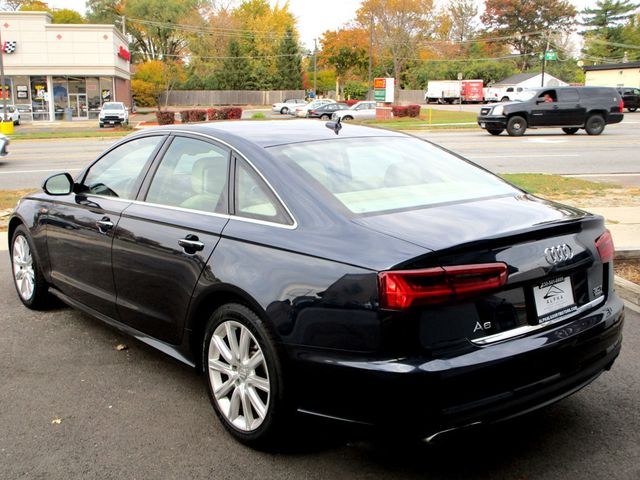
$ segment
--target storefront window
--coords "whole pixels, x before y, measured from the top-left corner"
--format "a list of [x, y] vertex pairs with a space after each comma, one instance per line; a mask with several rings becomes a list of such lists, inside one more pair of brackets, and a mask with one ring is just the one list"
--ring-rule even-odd
[[49, 93], [47, 90], [47, 78], [43, 76], [31, 76], [31, 92], [33, 116], [33, 120], [49, 120], [48, 103], [49, 105]]
[[54, 102], [55, 120], [61, 120], [64, 114], [64, 110], [68, 107], [69, 97], [68, 92], [67, 77], [53, 77], [53, 92]]
[[98, 118], [101, 106], [100, 83], [98, 78], [94, 78], [88, 77], [86, 80], [87, 102], [88, 102], [89, 116], [90, 119]]
[[13, 79], [13, 100], [15, 104], [28, 104], [30, 107], [31, 105], [29, 92], [30, 88], [29, 76], [14, 76]]
[[113, 89], [113, 81], [111, 77], [100, 77], [100, 87], [101, 93], [102, 103], [116, 100], [115, 99]]

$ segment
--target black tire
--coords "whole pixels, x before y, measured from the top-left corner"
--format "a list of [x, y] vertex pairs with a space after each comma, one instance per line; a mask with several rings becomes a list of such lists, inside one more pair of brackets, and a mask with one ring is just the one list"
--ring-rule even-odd
[[569, 127], [567, 128], [562, 128], [562, 129], [566, 134], [571, 135], [575, 134], [579, 129], [580, 128], [573, 127]]
[[626, 109], [630, 112], [635, 112], [637, 109], [637, 107], [629, 107]]
[[353, 117], [349, 115], [346, 115], [342, 117], [342, 121], [344, 122], [345, 121], [351, 121], [355, 119]]
[[104, 128], [104, 124], [102, 123], [100, 123], [99, 126], [99, 128]]
[[[35, 310], [40, 310], [47, 306], [50, 298], [48, 292], [48, 287], [38, 263], [33, 242], [27, 229], [23, 224], [16, 228], [11, 237], [10, 254], [12, 269], [13, 283], [19, 298], [26, 307]], [[33, 273], [33, 289], [30, 295], [26, 296], [24, 292], [21, 292], [18, 283], [16, 272], [16, 256], [20, 254], [16, 249], [21, 248], [18, 244], [24, 245], [24, 240], [29, 249], [29, 255], [31, 259], [31, 266]], [[25, 270], [26, 266], [20, 266], [19, 270]]]
[[[282, 445], [286, 436], [293, 410], [288, 404], [288, 400], [285, 396], [283, 364], [277, 349], [277, 344], [267, 326], [252, 310], [240, 304], [231, 303], [222, 306], [213, 313], [206, 326], [202, 350], [202, 359], [205, 372], [205, 380], [212, 405], [219, 419], [229, 433], [240, 442], [255, 448], [273, 448]], [[212, 338], [217, 328], [230, 322], [234, 325], [240, 325], [247, 329], [253, 337], [250, 341], [257, 353], [257, 345], [262, 352], [265, 364], [261, 368], [263, 377], [266, 370], [269, 390], [264, 417], [256, 428], [249, 431], [243, 430], [230, 421], [215, 397], [212, 383], [213, 369], [209, 367], [210, 349]], [[244, 375], [243, 390], [249, 383], [248, 378], [257, 374], [255, 369], [251, 375], [246, 369], [241, 373], [238, 367], [231, 367], [237, 369], [236, 383]], [[230, 394], [231, 399], [240, 388], [234, 381]], [[250, 418], [254, 418], [257, 411], [251, 402], [249, 409], [251, 413]], [[242, 417], [246, 419], [243, 406]], [[240, 342], [234, 331], [233, 336]], [[227, 375], [225, 382], [232, 378]], [[245, 365], [240, 362], [236, 362], [237, 365]], [[238, 395], [244, 395], [242, 389]], [[239, 410], [236, 414], [240, 419]]]
[[488, 133], [492, 135], [497, 136], [501, 134], [504, 130], [505, 129], [487, 129]]
[[288, 107], [282, 107], [280, 111], [280, 115], [281, 114], [283, 115], [288, 114], [289, 110]]
[[509, 97], [505, 96], [501, 98], [500, 102], [506, 102], [510, 101]]
[[605, 127], [605, 121], [601, 114], [592, 114], [587, 120], [585, 126], [585, 131], [590, 135], [600, 135], [603, 131]]
[[321, 120], [327, 120], [327, 121], [331, 119], [331, 116], [327, 114], [322, 114], [320, 117]]
[[516, 115], [509, 118], [506, 129], [508, 134], [511, 136], [522, 136], [525, 132], [527, 128], [527, 122], [525, 118]]

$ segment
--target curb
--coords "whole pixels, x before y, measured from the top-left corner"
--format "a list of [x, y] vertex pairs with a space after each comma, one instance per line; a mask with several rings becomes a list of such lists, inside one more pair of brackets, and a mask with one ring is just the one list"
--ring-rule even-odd
[[630, 281], [615, 275], [614, 284], [615, 290], [619, 297], [625, 301], [626, 306], [635, 311], [640, 313], [640, 286]]
[[617, 260], [636, 259], [640, 258], [640, 247], [636, 248], [633, 248], [620, 250], [616, 250], [614, 259]]

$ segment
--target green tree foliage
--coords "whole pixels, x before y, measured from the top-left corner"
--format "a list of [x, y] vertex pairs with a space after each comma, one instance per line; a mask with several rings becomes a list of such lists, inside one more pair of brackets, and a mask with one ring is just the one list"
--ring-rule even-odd
[[57, 9], [52, 12], [52, 23], [61, 24], [82, 24], [87, 23], [86, 19], [78, 12], [74, 10], [70, 9]]
[[[504, 41], [521, 53], [520, 66], [523, 71], [529, 68], [535, 61], [535, 54], [543, 51], [548, 38], [549, 33], [567, 33], [573, 30], [577, 12], [571, 3], [567, 0], [532, 0], [528, 1], [514, 0], [485, 0], [485, 11], [481, 18], [489, 33], [495, 36], [505, 36], [512, 37]], [[538, 33], [533, 36], [529, 33]]]
[[634, 23], [633, 13], [640, 5], [629, 0], [598, 0], [593, 8], [586, 8], [582, 11], [583, 19], [582, 25], [586, 28], [582, 33], [585, 39], [585, 45], [583, 52], [589, 61], [620, 61], [627, 49], [623, 46], [629, 39], [632, 43], [634, 38], [629, 38], [628, 24]]
[[344, 95], [345, 99], [353, 99], [364, 100], [368, 92], [368, 86], [366, 82], [349, 81], [345, 83], [344, 90]]
[[294, 90], [302, 88], [302, 76], [301, 53], [292, 28], [287, 28], [286, 33], [282, 39], [276, 51], [277, 56], [276, 61], [276, 66], [278, 74], [275, 80], [274, 88], [285, 90]]
[[223, 61], [222, 67], [219, 73], [220, 88], [230, 90], [245, 90], [250, 72], [250, 66], [249, 62], [241, 48], [239, 42], [235, 39], [230, 40], [227, 52], [227, 57]]

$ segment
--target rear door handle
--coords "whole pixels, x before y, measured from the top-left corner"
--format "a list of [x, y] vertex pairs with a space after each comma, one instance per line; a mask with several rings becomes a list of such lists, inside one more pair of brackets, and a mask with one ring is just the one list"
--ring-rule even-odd
[[102, 219], [97, 221], [96, 224], [98, 228], [98, 230], [102, 233], [106, 233], [106, 232], [114, 227], [114, 225], [108, 217], [103, 217]]
[[189, 234], [183, 239], [178, 239], [178, 244], [184, 249], [186, 253], [195, 253], [196, 251], [200, 251], [204, 249], [204, 243], [202, 243], [196, 235]]

